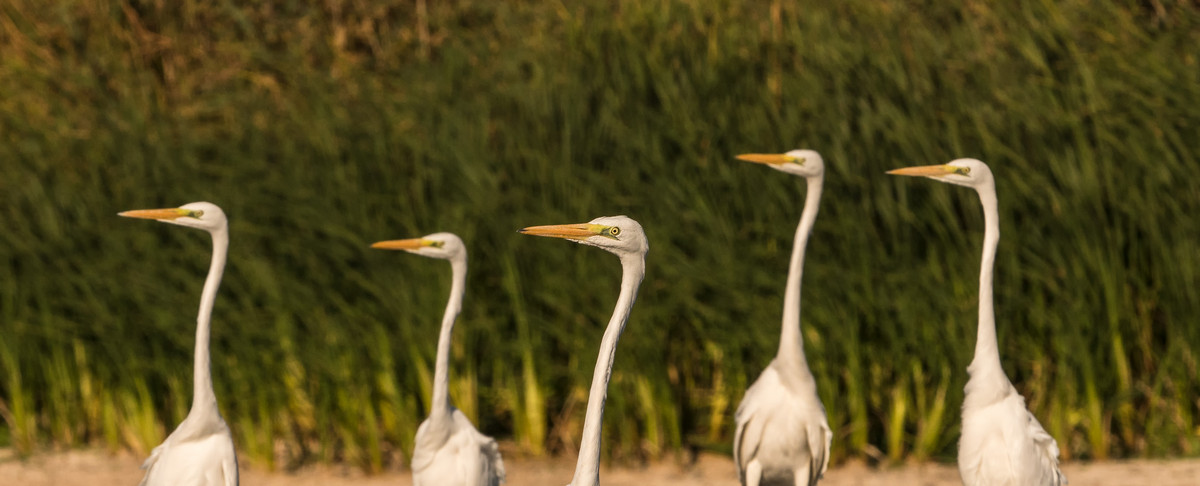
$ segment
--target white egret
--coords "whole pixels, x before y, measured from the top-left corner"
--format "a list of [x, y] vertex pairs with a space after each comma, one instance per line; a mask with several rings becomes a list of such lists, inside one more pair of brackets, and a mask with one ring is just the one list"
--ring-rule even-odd
[[175, 208], [125, 211], [120, 216], [153, 220], [206, 230], [212, 235], [213, 250], [210, 268], [203, 288], [197, 321], [194, 366], [193, 402], [188, 415], [160, 446], [155, 447], [141, 467], [147, 470], [140, 486], [234, 486], [238, 484], [238, 471], [237, 460], [230, 430], [219, 413], [218, 405], [212, 384], [209, 347], [211, 315], [225, 265], [228, 248], [228, 228], [226, 216], [218, 206], [207, 202], [194, 202]]
[[577, 463], [573, 478], [569, 486], [595, 486], [599, 484], [599, 472], [602, 422], [608, 383], [613, 365], [618, 342], [636, 298], [636, 294], [645, 272], [645, 256], [649, 249], [648, 242], [640, 224], [627, 216], [598, 217], [587, 223], [528, 227], [519, 231], [524, 234], [562, 238], [586, 245], [599, 247], [618, 256], [621, 262], [623, 271], [619, 296], [612, 316], [604, 332], [591, 386]]
[[963, 425], [959, 444], [958, 465], [964, 484], [968, 486], [1059, 486], [1067, 482], [1059, 468], [1057, 443], [1026, 408], [1024, 399], [1014, 388], [1002, 369], [996, 334], [993, 301], [993, 268], [999, 237], [998, 203], [993, 175], [986, 163], [973, 159], [958, 159], [944, 165], [911, 167], [889, 171], [893, 175], [920, 176], [975, 189], [980, 198], [984, 212], [985, 226], [980, 277], [977, 340], [966, 386], [962, 413]]
[[495, 440], [479, 432], [465, 415], [452, 404], [449, 394], [449, 368], [452, 331], [457, 317], [461, 311], [467, 268], [467, 251], [459, 236], [444, 232], [413, 239], [383, 241], [372, 244], [372, 248], [406, 251], [427, 257], [450, 260], [452, 274], [452, 281], [449, 299], [443, 316], [437, 349], [430, 415], [418, 428], [412, 462], [414, 486], [495, 486], [505, 481], [505, 469]]
[[753, 384], [748, 388], [735, 414], [734, 459], [741, 483], [745, 486], [780, 484], [795, 485], [815, 485], [826, 471], [832, 435], [814, 379], [806, 361], [800, 327], [801, 282], [806, 245], [817, 215], [822, 189], [824, 169], [822, 156], [811, 150], [795, 150], [782, 154], [747, 154], [737, 156], [740, 160], [763, 164], [779, 171], [804, 177], [808, 187], [803, 211], [796, 231], [785, 290], [780, 344], [776, 356]]

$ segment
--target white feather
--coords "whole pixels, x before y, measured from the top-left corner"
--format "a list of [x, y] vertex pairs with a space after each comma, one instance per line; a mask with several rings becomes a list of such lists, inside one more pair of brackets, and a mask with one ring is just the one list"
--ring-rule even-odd
[[468, 419], [456, 408], [445, 418], [429, 418], [419, 427], [416, 439], [416, 450], [413, 459], [414, 486], [497, 486], [505, 481], [505, 470], [495, 440], [478, 432]]
[[231, 435], [225, 423], [217, 415], [214, 422], [210, 416], [203, 422], [210, 422], [198, 427], [186, 420], [160, 445], [155, 447], [141, 467], [147, 471], [138, 486], [236, 486], [238, 482], [237, 460]]

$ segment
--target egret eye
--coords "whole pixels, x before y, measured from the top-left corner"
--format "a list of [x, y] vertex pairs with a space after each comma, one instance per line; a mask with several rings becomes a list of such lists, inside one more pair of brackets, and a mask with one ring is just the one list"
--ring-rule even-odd
[[202, 217], [204, 213], [202, 210], [190, 210], [188, 216], [198, 219]]
[[804, 157], [798, 157], [796, 158], [792, 158], [791, 162], [796, 164], [798, 165], [802, 165], [806, 162], [806, 158]]
[[612, 227], [608, 228], [607, 232], [608, 236], [615, 238], [619, 236], [621, 232], [620, 228], [613, 226], [615, 227]]
[[970, 174], [971, 169], [968, 167], [957, 167], [955, 170], [956, 173], [966, 176]]
[[436, 248], [440, 248], [444, 247], [445, 243], [444, 241], [438, 240], [432, 240], [428, 242], [428, 246]]

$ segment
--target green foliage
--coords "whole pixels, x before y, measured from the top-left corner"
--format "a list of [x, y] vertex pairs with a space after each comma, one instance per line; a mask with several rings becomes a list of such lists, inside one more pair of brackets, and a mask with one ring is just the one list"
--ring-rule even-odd
[[655, 456], [686, 447], [728, 450], [732, 410], [775, 351], [787, 257], [804, 196], [801, 180], [732, 159], [735, 153], [816, 148], [828, 161], [825, 198], [808, 253], [803, 302], [805, 345], [836, 435], [834, 456], [953, 457], [965, 370], [972, 353], [982, 217], [974, 194], [961, 188], [883, 175], [886, 169], [973, 156], [989, 162], [998, 178], [1002, 227], [996, 287], [998, 329], [1006, 371], [1069, 458], [1198, 453], [1200, 314], [1200, 164], [1194, 146], [1200, 123], [1200, 13], [1192, 2], [797, 2], [362, 2], [126, 2], [13, 0], [0, 5], [0, 412], [0, 437], [24, 453], [44, 444], [98, 443], [145, 452], [185, 415], [190, 399], [193, 318], [210, 248], [203, 232], [116, 217], [121, 210], [213, 201], [231, 216], [232, 249], [213, 321], [213, 368], [217, 393], [241, 451], [262, 464], [286, 467], [310, 461], [344, 461], [372, 471], [403, 461], [425, 412], [437, 329], [450, 277], [445, 263], [366, 248], [373, 241], [453, 230], [472, 251], [467, 300], [455, 336], [452, 392], [482, 430], [535, 453], [576, 448], [596, 350], [621, 277], [616, 260], [596, 250], [514, 234], [519, 227], [625, 213], [643, 222], [651, 242], [647, 276], [619, 350], [606, 414], [605, 453], [619, 458]]

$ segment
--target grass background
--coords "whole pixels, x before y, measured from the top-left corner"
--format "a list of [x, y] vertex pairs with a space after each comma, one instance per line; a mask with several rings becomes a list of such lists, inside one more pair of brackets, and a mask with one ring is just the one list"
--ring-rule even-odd
[[731, 158], [737, 153], [812, 148], [824, 153], [828, 170], [825, 198], [808, 253], [803, 299], [804, 343], [836, 436], [834, 457], [953, 459], [966, 366], [972, 353], [982, 217], [974, 193], [963, 188], [883, 175], [886, 169], [973, 156], [989, 162], [998, 178], [1002, 232], [996, 287], [998, 329], [1005, 370], [1069, 459], [1200, 454], [1199, 325], [1200, 162], [1195, 148], [1200, 129], [1200, 6], [1191, 1], [931, 2], [582, 1], [570, 2], [268, 0], [252, 6], [192, 1], [9, 0], [0, 5], [0, 441], [22, 451], [93, 444], [145, 453], [180, 421], [189, 407], [194, 315], [211, 245], [203, 232], [115, 217], [117, 211], [212, 200], [231, 216], [232, 251], [213, 319], [215, 389], [240, 451], [253, 462], [284, 468], [315, 461], [343, 462], [374, 471], [405, 464], [428, 398], [434, 343], [450, 276], [445, 263], [366, 248], [373, 241], [453, 230], [472, 252], [467, 298], [455, 337], [452, 379], [454, 400], [484, 431], [535, 455], [576, 448], [595, 352], [621, 277], [616, 260], [595, 250], [515, 234], [519, 227], [626, 213], [642, 222], [651, 242], [647, 276], [617, 357], [604, 428], [606, 458], [639, 460], [698, 449], [729, 451], [733, 408], [775, 351], [787, 258], [803, 199], [803, 181]]

